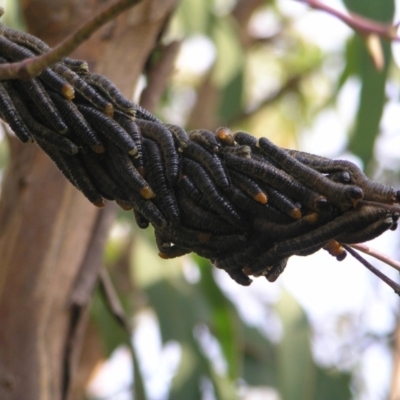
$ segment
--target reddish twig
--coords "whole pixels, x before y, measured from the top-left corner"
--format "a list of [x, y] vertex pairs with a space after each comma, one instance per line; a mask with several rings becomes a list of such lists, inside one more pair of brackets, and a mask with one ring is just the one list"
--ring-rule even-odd
[[64, 57], [68, 55], [91, 36], [96, 30], [106, 23], [110, 21], [127, 9], [141, 1], [142, 0], [121, 0], [108, 7], [72, 34], [52, 50], [42, 55], [32, 58], [26, 59], [20, 62], [3, 64], [0, 67], [0, 80], [15, 79], [30, 79], [36, 77], [46, 68], [59, 61]]
[[400, 271], [400, 262], [396, 260], [393, 259], [385, 254], [382, 253], [375, 249], [374, 249], [363, 243], [360, 243], [356, 244], [352, 244], [351, 247], [371, 256], [379, 260], [392, 267], [398, 271]]
[[382, 23], [375, 21], [354, 13], [345, 14], [325, 4], [318, 0], [296, 0], [306, 4], [310, 7], [317, 10], [323, 11], [339, 19], [355, 31], [364, 36], [374, 34], [390, 41], [400, 41], [400, 38], [397, 34], [397, 27], [390, 24]]
[[385, 275], [380, 271], [373, 266], [351, 247], [348, 245], [343, 244], [343, 247], [356, 259], [369, 270], [383, 281], [394, 290], [394, 292], [400, 296], [400, 285]]

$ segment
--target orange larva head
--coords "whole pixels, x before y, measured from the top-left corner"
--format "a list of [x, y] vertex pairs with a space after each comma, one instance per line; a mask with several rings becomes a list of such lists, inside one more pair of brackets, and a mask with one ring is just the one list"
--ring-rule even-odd
[[234, 144], [234, 138], [231, 132], [228, 128], [224, 127], [221, 127], [217, 129], [215, 134], [219, 141], [224, 144], [229, 146], [233, 146]]
[[258, 194], [254, 196], [254, 199], [258, 202], [262, 204], [266, 204], [268, 202], [268, 198], [266, 194], [263, 192], [262, 192], [258, 193]]
[[67, 83], [63, 85], [62, 89], [62, 93], [66, 99], [70, 100], [74, 99], [75, 95], [75, 91], [72, 85], [71, 85]]
[[154, 198], [156, 196], [152, 189], [148, 186], [144, 186], [140, 191], [140, 195], [144, 198], [148, 200]]

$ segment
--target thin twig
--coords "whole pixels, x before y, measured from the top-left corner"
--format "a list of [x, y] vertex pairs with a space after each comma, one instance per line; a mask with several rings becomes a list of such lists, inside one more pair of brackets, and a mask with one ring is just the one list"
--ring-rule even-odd
[[122, 328], [126, 333], [128, 337], [130, 337], [132, 329], [129, 322], [122, 305], [118, 297], [118, 295], [115, 289], [108, 273], [106, 269], [102, 268], [100, 272], [100, 286], [104, 295], [104, 298], [109, 309], [112, 314], [117, 322]]
[[373, 266], [358, 253], [351, 247], [349, 245], [343, 244], [343, 247], [356, 259], [374, 274], [377, 276], [389, 286], [394, 290], [394, 292], [400, 296], [400, 285], [395, 282]]
[[367, 35], [374, 34], [390, 41], [400, 41], [400, 38], [397, 34], [397, 30], [396, 26], [375, 21], [354, 13], [345, 14], [317, 0], [295, 0], [306, 4], [312, 8], [325, 12], [336, 17], [358, 33], [362, 35]]
[[359, 244], [355, 244], [349, 245], [352, 247], [379, 260], [392, 267], [395, 269], [400, 272], [400, 262], [382, 253], [375, 249], [374, 249], [363, 243], [357, 243]]
[[95, 31], [124, 11], [143, 0], [121, 0], [116, 3], [108, 7], [97, 15], [97, 16], [86, 23], [57, 46], [50, 51], [42, 55], [33, 58], [29, 58], [17, 63], [5, 63], [0, 66], [0, 80], [13, 79], [30, 79], [36, 77], [46, 68], [59, 61], [64, 57], [68, 55], [91, 36]]
[[132, 332], [132, 328], [127, 316], [120, 301], [116, 290], [106, 269], [102, 268], [100, 272], [100, 286], [106, 303], [110, 311], [117, 322], [125, 332], [127, 345], [132, 357], [133, 366], [134, 398], [140, 400], [147, 400], [147, 395], [136, 351], [131, 339]]

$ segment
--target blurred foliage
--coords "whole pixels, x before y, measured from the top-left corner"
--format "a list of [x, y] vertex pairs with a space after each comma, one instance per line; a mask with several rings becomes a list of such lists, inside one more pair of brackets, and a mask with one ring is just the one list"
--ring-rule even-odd
[[4, 18], [2, 16], [2, 22], [11, 27], [15, 29], [22, 30], [26, 30], [26, 27], [22, 17], [21, 8], [20, 2], [13, 0], [1, 0], [0, 4], [5, 10]]
[[[296, 19], [282, 9], [282, 2], [255, 0], [182, 0], [171, 22], [167, 38], [183, 38], [184, 43], [194, 38], [201, 38], [214, 49], [216, 56], [209, 55], [208, 67], [202, 69], [178, 68], [157, 111], [158, 115], [165, 121], [212, 129], [224, 125], [272, 138], [275, 143], [288, 147], [297, 147], [300, 133], [312, 127], [321, 111], [334, 109], [341, 90], [350, 78], [357, 78], [361, 85], [357, 109], [347, 147], [368, 166], [373, 160], [373, 151], [386, 101], [385, 91], [393, 66], [390, 43], [381, 42], [386, 64], [381, 72], [376, 71], [363, 39], [353, 33], [340, 50], [329, 53], [296, 29]], [[170, 400], [177, 400], [214, 398], [220, 400], [246, 399], [252, 388], [273, 388], [282, 400], [331, 400], [352, 398], [352, 373], [321, 366], [314, 360], [312, 346], [313, 328], [305, 313], [290, 294], [283, 291], [278, 300], [262, 304], [268, 324], [279, 322], [279, 338], [270, 336], [258, 326], [250, 325], [234, 300], [221, 287], [210, 264], [197, 256], [165, 261], [158, 258], [151, 228], [139, 233], [131, 213], [121, 211], [106, 250], [106, 262], [130, 321], [135, 325], [135, 317], [145, 310], [151, 310], [157, 320], [163, 345], [173, 342], [179, 343], [180, 359], [170, 386], [166, 391]], [[116, 348], [130, 343], [109, 309], [100, 291], [95, 291], [91, 315], [105, 344], [105, 357], [109, 357]], [[391, 21], [394, 14], [394, 0], [344, 0], [345, 6], [352, 11], [380, 21]], [[23, 27], [13, 0], [7, 0], [7, 23], [18, 28]], [[142, 386], [141, 361], [132, 348], [137, 386]], [[0, 169], [7, 163], [5, 140], [0, 143]], [[135, 399], [146, 398], [144, 393], [137, 389]], [[183, 273], [189, 269], [195, 276], [190, 279]], [[259, 27], [262, 18], [271, 25]], [[204, 382], [211, 383], [205, 390]]]
[[[25, 30], [25, 26], [21, 17], [21, 13], [20, 6], [19, 2], [12, 0], [0, 0], [0, 6], [7, 10], [2, 18], [2, 22], [7, 25], [15, 29]], [[0, 184], [2, 175], [8, 163], [9, 157], [9, 151], [5, 138], [5, 132], [2, 125], [0, 128]]]

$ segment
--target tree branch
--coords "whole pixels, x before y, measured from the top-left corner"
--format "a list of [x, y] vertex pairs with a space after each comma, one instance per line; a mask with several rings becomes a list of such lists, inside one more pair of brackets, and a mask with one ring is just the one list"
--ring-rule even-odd
[[[15, 79], [22, 79], [27, 80], [36, 77], [46, 68], [59, 61], [64, 57], [68, 55], [84, 42], [100, 27], [113, 19], [118, 15], [127, 9], [141, 2], [141, 0], [119, 0], [118, 2], [108, 7], [72, 34], [57, 46], [50, 51], [42, 55], [15, 63], [8, 63], [0, 65], [0, 80]], [[0, 15], [4, 14], [4, 9], [0, 9]]]
[[392, 25], [378, 22], [354, 13], [345, 14], [317, 0], [295, 0], [306, 4], [311, 8], [325, 12], [337, 18], [343, 22], [356, 32], [364, 36], [374, 34], [380, 36], [380, 37], [390, 41], [400, 41], [400, 38], [397, 34], [397, 27]]

